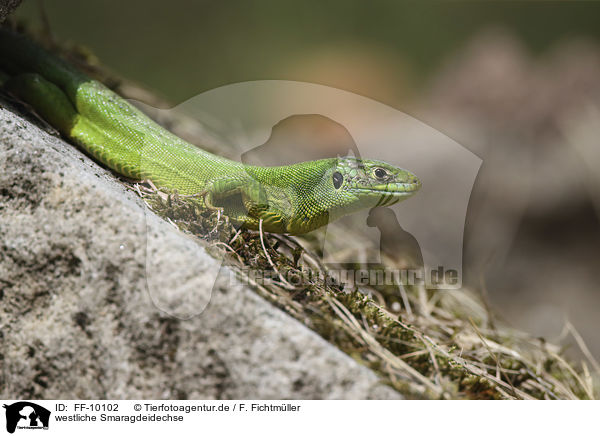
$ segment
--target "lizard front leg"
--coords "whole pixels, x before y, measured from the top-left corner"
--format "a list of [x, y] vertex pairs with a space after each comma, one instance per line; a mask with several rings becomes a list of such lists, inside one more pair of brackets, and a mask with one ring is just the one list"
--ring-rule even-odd
[[260, 214], [269, 208], [268, 200], [266, 192], [259, 182], [250, 178], [243, 178], [232, 176], [225, 176], [208, 182], [204, 191], [200, 193], [204, 200], [206, 208], [213, 210], [218, 210], [222, 212], [235, 222], [245, 224], [250, 228], [256, 228]]

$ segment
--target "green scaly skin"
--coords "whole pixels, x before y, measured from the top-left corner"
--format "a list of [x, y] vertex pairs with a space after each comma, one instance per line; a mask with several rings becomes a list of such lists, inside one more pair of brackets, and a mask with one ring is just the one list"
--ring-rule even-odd
[[32, 106], [44, 119], [95, 159], [124, 176], [138, 180], [151, 180], [156, 186], [176, 190], [183, 195], [197, 195], [206, 207], [219, 208], [233, 221], [248, 228], [257, 229], [261, 220], [263, 230], [278, 233], [301, 234], [314, 230], [340, 217], [362, 209], [393, 204], [414, 194], [420, 187], [420, 181], [410, 172], [382, 162], [348, 157], [317, 160], [287, 166], [267, 167], [246, 165], [217, 156], [188, 143], [163, 128], [102, 84], [86, 76], [21, 36], [2, 29], [0, 35], [0, 66], [11, 76], [4, 86]]

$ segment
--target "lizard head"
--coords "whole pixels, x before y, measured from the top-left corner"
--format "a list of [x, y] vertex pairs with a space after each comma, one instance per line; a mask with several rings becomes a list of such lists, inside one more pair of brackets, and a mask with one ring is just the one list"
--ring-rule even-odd
[[296, 173], [296, 179], [302, 182], [294, 184], [296, 191], [294, 196], [299, 200], [296, 208], [279, 208], [278, 216], [286, 214], [285, 209], [296, 211], [285, 220], [288, 232], [298, 234], [308, 232], [339, 218], [360, 210], [381, 206], [390, 206], [413, 195], [421, 188], [421, 183], [415, 175], [408, 171], [381, 161], [359, 159], [351, 157], [343, 157], [309, 162], [291, 166]]
[[[413, 195], [421, 188], [421, 182], [415, 175], [406, 170], [381, 161], [373, 160], [368, 160], [347, 157], [338, 159], [331, 173], [331, 183], [334, 195], [340, 198], [335, 202], [341, 208], [348, 208], [347, 213], [361, 209], [372, 207], [392, 205]], [[342, 214], [346, 214], [342, 209]]]
[[255, 205], [254, 219], [263, 219], [264, 230], [302, 234], [313, 230], [341, 217], [363, 209], [392, 205], [415, 194], [421, 186], [419, 179], [410, 172], [381, 161], [342, 157], [306, 162], [283, 167], [246, 167], [254, 179], [260, 182], [261, 190], [264, 194], [264, 204]]

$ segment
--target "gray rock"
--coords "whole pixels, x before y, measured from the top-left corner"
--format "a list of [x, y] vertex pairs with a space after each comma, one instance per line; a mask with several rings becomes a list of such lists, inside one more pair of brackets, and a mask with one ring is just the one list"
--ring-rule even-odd
[[153, 398], [178, 399], [293, 398], [297, 399], [368, 398], [401, 398], [397, 392], [380, 383], [376, 375], [235, 280], [231, 272], [206, 253], [205, 248], [145, 209], [141, 200], [81, 152], [5, 108], [0, 108], [0, 363], [0, 398]]

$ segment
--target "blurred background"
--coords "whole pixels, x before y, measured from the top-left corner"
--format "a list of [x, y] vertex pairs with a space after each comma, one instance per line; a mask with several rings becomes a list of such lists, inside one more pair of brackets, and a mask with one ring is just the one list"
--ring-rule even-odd
[[[57, 39], [86, 47], [113, 71], [150, 89], [175, 105], [202, 92], [230, 83], [263, 79], [284, 79], [317, 83], [343, 89], [378, 100], [412, 116], [454, 139], [484, 160], [470, 201], [465, 230], [464, 284], [484, 291], [495, 313], [508, 324], [551, 340], [561, 339], [568, 321], [574, 325], [596, 357], [600, 359], [600, 290], [597, 279], [600, 268], [600, 104], [600, 2], [376, 1], [283, 2], [279, 1], [99, 1], [56, 0], [44, 3], [50, 29]], [[33, 28], [41, 28], [40, 2], [25, 0], [15, 16]]]

